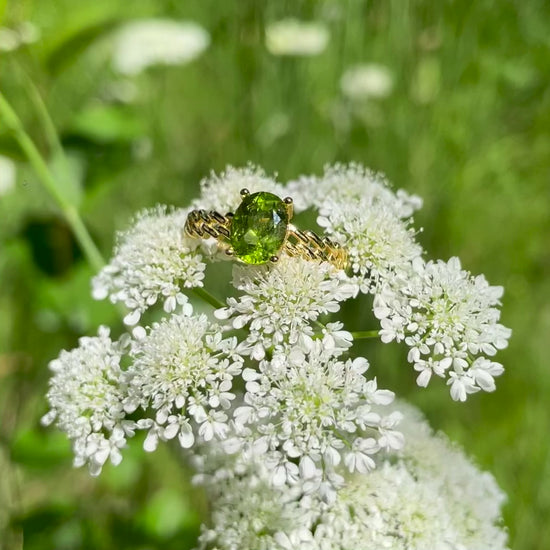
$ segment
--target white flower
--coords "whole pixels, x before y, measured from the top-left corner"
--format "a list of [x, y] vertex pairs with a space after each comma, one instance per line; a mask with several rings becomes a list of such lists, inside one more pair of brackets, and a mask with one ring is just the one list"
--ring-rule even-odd
[[17, 30], [21, 43], [26, 44], [31, 44], [36, 42], [40, 39], [41, 35], [41, 31], [33, 22], [29, 21], [24, 21], [18, 26]]
[[332, 323], [327, 323], [322, 329], [322, 335], [321, 339], [323, 348], [329, 355], [338, 356], [351, 347], [353, 340], [353, 336], [349, 331], [343, 330], [344, 325], [340, 322], [334, 322]]
[[16, 165], [10, 158], [0, 155], [0, 196], [4, 195], [10, 192], [15, 187], [16, 181]]
[[29, 21], [24, 21], [15, 28], [0, 27], [0, 51], [11, 52], [26, 44], [31, 44], [39, 40], [41, 35], [40, 31], [36, 25]]
[[185, 307], [181, 313], [174, 313], [170, 317], [152, 325], [147, 334], [137, 339], [130, 353], [134, 360], [127, 372], [128, 391], [124, 403], [126, 412], [133, 412], [140, 407], [140, 428], [147, 429], [148, 433], [144, 446], [147, 451], [155, 450], [159, 439], [167, 440], [178, 437], [181, 447], [188, 448], [193, 445], [197, 436], [202, 440], [208, 441], [215, 437], [221, 439], [225, 438], [228, 428], [228, 411], [235, 396], [232, 392], [233, 378], [241, 373], [243, 359], [237, 354], [235, 338], [223, 339], [220, 327], [208, 321], [205, 315], [195, 316]]
[[0, 51], [10, 52], [16, 50], [20, 45], [20, 41], [18, 33], [14, 30], [6, 27], [0, 27]]
[[133, 75], [139, 73], [150, 66], [159, 64], [176, 65], [188, 63], [198, 57], [208, 46], [210, 42], [210, 37], [206, 30], [194, 22], [183, 22], [165, 19], [145, 19], [131, 22], [124, 25], [116, 33], [112, 63], [115, 70], [123, 74]]
[[199, 549], [204, 550], [293, 550], [297, 548], [312, 550], [354, 550], [366, 548], [387, 548], [393, 550], [506, 550], [508, 537], [501, 525], [500, 509], [505, 498], [490, 474], [478, 470], [459, 449], [449, 443], [444, 436], [434, 434], [418, 412], [412, 407], [398, 402], [398, 408], [406, 413], [402, 426], [408, 444], [397, 454], [378, 453], [373, 459], [378, 467], [368, 475], [348, 475], [344, 486], [328, 502], [306, 489], [309, 482], [275, 486], [270, 481], [271, 473], [263, 458], [248, 464], [239, 459], [224, 465], [220, 453], [214, 448], [198, 464], [201, 475], [196, 479], [205, 485], [212, 506], [211, 525], [203, 528]]
[[370, 458], [381, 448], [380, 439], [384, 436], [384, 446], [399, 448], [402, 443], [399, 434], [388, 438], [388, 431], [394, 431], [390, 421], [385, 422], [385, 416], [372, 410], [373, 405], [388, 405], [393, 399], [393, 392], [378, 389], [375, 379], [369, 380], [364, 377], [369, 365], [367, 360], [361, 357], [345, 361], [335, 356], [317, 339], [306, 355], [295, 347], [288, 352], [276, 354], [271, 361], [261, 361], [258, 372], [248, 368], [242, 373], [247, 385], [243, 404], [235, 409], [235, 422], [238, 430], [237, 437], [243, 441], [245, 456], [264, 455], [264, 460], [272, 464], [274, 484], [293, 483], [299, 478], [311, 480], [324, 477], [342, 462], [349, 471], [367, 472], [375, 465]]
[[503, 291], [502, 287], [489, 285], [483, 275], [474, 277], [462, 269], [458, 258], [452, 258], [448, 261], [425, 262], [419, 258], [414, 261], [409, 273], [384, 285], [375, 296], [374, 313], [381, 321], [381, 337], [384, 342], [404, 340], [410, 348], [408, 359], [419, 374], [416, 382], [421, 386], [427, 386], [433, 374], [448, 379], [453, 399], [463, 401], [471, 394], [480, 390], [491, 391], [495, 389], [494, 377], [504, 372], [501, 364], [488, 359], [507, 346], [511, 331], [499, 323], [500, 312], [498, 308]]
[[125, 341], [113, 342], [106, 327], [100, 327], [97, 337], [84, 337], [79, 340], [79, 347], [70, 351], [62, 351], [59, 357], [50, 363], [49, 367], [53, 374], [50, 380], [47, 398], [51, 409], [42, 419], [43, 424], [48, 425], [52, 423], [65, 432], [72, 442], [75, 455], [74, 464], [80, 466], [87, 463], [92, 475], [98, 475], [108, 457], [115, 466], [121, 459], [120, 448], [124, 447], [127, 435], [133, 435], [134, 423], [126, 421], [122, 401], [124, 397], [120, 362], [125, 350]]
[[214, 210], [222, 214], [235, 211], [242, 201], [240, 192], [244, 187], [252, 193], [263, 191], [270, 192], [282, 198], [287, 196], [285, 189], [282, 185], [266, 175], [262, 169], [249, 164], [246, 168], [236, 168], [229, 166], [219, 175], [212, 172], [209, 177], [202, 180], [200, 184], [201, 190], [201, 197], [192, 202], [195, 209]]
[[323, 52], [327, 45], [330, 37], [328, 29], [322, 22], [305, 22], [294, 19], [286, 19], [268, 24], [266, 28], [266, 46], [269, 52], [274, 55], [305, 56], [314, 56]]
[[313, 336], [312, 321], [316, 321], [320, 315], [337, 312], [340, 307], [339, 303], [356, 295], [358, 289], [342, 271], [338, 271], [328, 263], [319, 263], [282, 255], [277, 264], [270, 266], [235, 266], [233, 285], [245, 293], [238, 298], [227, 299], [228, 307], [217, 311], [216, 316], [220, 319], [229, 319], [229, 326], [239, 330], [249, 324], [247, 340], [252, 349], [252, 356], [256, 359], [264, 359], [265, 350], [283, 343], [295, 344], [309, 339]]
[[371, 98], [382, 98], [386, 97], [391, 93], [393, 86], [393, 78], [389, 69], [385, 66], [372, 63], [365, 63], [348, 68], [342, 76], [340, 83], [341, 89], [344, 95], [353, 100], [361, 100]]
[[109, 263], [92, 281], [94, 298], [101, 299], [108, 296], [113, 303], [122, 302], [131, 310], [124, 321], [130, 325], [138, 323], [141, 314], [159, 300], [163, 301], [166, 311], [173, 311], [178, 303], [183, 304], [187, 300], [181, 293], [181, 289], [202, 286], [205, 266], [196, 248], [201, 245], [199, 240], [189, 238], [184, 235], [184, 227], [189, 209], [172, 210], [161, 206], [140, 213], [131, 229], [118, 235], [114, 256]]

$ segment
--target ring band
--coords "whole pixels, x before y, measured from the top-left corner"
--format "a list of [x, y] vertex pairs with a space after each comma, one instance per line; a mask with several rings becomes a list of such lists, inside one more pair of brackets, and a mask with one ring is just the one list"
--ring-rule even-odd
[[240, 192], [244, 200], [234, 213], [223, 215], [215, 211], [193, 210], [188, 215], [185, 226], [185, 234], [190, 237], [207, 239], [216, 238], [227, 255], [232, 256], [246, 263], [257, 264], [277, 261], [281, 253], [294, 257], [299, 257], [312, 261], [328, 262], [340, 269], [346, 269], [348, 259], [346, 250], [326, 237], [320, 237], [312, 231], [299, 229], [289, 222], [293, 214], [292, 199], [288, 197], [283, 200], [272, 194], [263, 192], [251, 194], [245, 188]]

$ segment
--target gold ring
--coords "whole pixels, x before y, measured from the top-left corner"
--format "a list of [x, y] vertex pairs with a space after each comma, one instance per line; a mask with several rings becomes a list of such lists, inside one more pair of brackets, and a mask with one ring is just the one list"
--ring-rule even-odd
[[347, 251], [327, 237], [320, 237], [310, 230], [302, 231], [290, 223], [293, 215], [293, 200], [289, 197], [282, 199], [269, 192], [250, 193], [247, 189], [241, 189], [242, 202], [234, 213], [221, 214], [215, 211], [193, 210], [188, 215], [185, 226], [185, 232], [187, 236], [206, 239], [211, 237], [217, 239], [220, 247], [228, 255], [248, 264], [264, 264], [268, 262], [277, 262], [281, 253], [294, 257], [299, 257], [313, 261], [327, 261], [339, 269], [345, 269], [347, 265]]

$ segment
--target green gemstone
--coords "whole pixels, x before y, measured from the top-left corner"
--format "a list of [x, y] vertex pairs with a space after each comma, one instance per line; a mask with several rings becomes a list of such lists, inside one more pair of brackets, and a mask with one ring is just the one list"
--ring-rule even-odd
[[272, 256], [277, 255], [285, 240], [289, 218], [287, 207], [283, 200], [271, 193], [265, 191], [246, 195], [234, 214], [231, 226], [231, 244], [234, 251], [234, 255], [243, 261], [250, 264], [262, 264], [268, 262]]

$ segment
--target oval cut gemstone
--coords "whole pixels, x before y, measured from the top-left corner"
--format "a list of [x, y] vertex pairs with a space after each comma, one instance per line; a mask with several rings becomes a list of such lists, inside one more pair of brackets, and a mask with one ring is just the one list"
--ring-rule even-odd
[[235, 212], [231, 224], [231, 236], [230, 241], [236, 257], [249, 264], [262, 264], [268, 262], [271, 257], [278, 254], [285, 240], [289, 218], [287, 207], [282, 199], [269, 192], [260, 192], [246, 195]]

